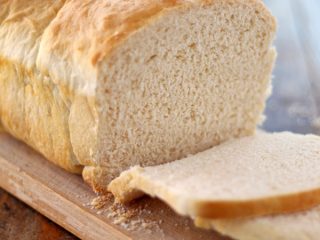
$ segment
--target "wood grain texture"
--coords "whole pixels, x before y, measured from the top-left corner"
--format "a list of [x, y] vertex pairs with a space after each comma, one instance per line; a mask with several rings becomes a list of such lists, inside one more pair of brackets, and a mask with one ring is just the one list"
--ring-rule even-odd
[[[148, 220], [153, 216], [158, 219], [163, 218], [164, 222], [161, 226], [163, 232], [156, 231], [152, 232], [131, 232], [111, 223], [106, 217], [85, 206], [81, 206], [80, 202], [90, 202], [95, 196], [81, 180], [80, 177], [71, 175], [45, 161], [38, 155], [24, 145], [9, 138], [1, 136], [0, 148], [0, 153], [19, 164], [17, 168], [13, 163], [5, 163], [18, 172], [28, 168], [27, 180], [37, 182], [32, 188], [44, 188], [48, 195], [40, 196], [18, 190], [27, 183], [18, 178], [8, 179], [9, 172], [1, 167], [0, 178], [0, 183], [13, 194], [40, 211], [39, 206], [43, 214], [49, 217], [80, 237], [90, 239], [97, 236], [104, 239], [127, 239], [131, 233], [134, 239], [182, 239], [182, 236], [187, 236], [183, 239], [224, 239], [212, 232], [206, 232], [195, 229], [190, 221], [179, 217], [159, 201], [146, 198], [141, 201], [148, 204], [147, 209], [155, 211], [155, 214], [145, 216]], [[278, 19], [279, 28], [276, 43], [278, 51], [278, 58], [274, 74], [274, 89], [272, 97], [269, 99], [266, 111], [267, 119], [262, 128], [270, 131], [280, 131], [287, 130], [302, 133], [315, 133], [320, 134], [320, 16], [320, 1], [316, 0], [264, 0]], [[8, 194], [0, 190], [0, 239], [77, 239]], [[71, 205], [59, 211], [58, 217], [51, 217], [53, 210], [48, 205], [60, 206], [63, 202], [63, 198], [71, 199]], [[85, 217], [76, 216], [72, 219], [62, 217], [68, 212], [72, 211], [76, 207]], [[98, 225], [91, 230], [93, 236], [88, 236], [83, 232], [91, 226], [89, 221], [97, 221]], [[46, 198], [55, 192], [51, 188], [57, 189], [58, 196], [52, 198], [53, 203], [47, 202]], [[30, 162], [24, 161], [24, 151]], [[44, 187], [45, 181], [49, 182], [49, 188]], [[0, 165], [5, 166], [2, 162], [4, 158], [1, 158]], [[72, 227], [66, 226], [72, 221]], [[84, 194], [81, 198], [76, 194]], [[101, 233], [101, 229], [107, 233]], [[162, 207], [165, 211], [161, 211]]]
[[20, 240], [40, 239], [51, 240], [73, 240], [77, 239], [77, 238], [43, 216], [39, 214], [32, 209], [28, 207], [23, 203], [13, 197], [6, 192], [0, 188], [0, 239], [13, 240], [19, 239]]

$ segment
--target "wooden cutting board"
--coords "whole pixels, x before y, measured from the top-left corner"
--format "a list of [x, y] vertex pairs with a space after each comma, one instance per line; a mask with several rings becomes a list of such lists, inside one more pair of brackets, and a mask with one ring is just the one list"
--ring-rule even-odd
[[158, 200], [146, 197], [126, 207], [125, 209], [119, 208], [112, 209], [113, 200], [109, 199], [101, 209], [93, 208], [91, 202], [97, 197], [87, 185], [83, 181], [81, 176], [71, 174], [57, 167], [49, 162], [29, 147], [6, 134], [2, 133], [0, 136], [0, 186], [50, 219], [82, 239], [96, 240], [105, 239], [139, 239], [143, 240], [158, 239], [179, 239], [191, 240], [212, 239], [219, 240], [226, 239], [211, 231], [196, 229], [190, 219], [178, 216], [164, 204]]

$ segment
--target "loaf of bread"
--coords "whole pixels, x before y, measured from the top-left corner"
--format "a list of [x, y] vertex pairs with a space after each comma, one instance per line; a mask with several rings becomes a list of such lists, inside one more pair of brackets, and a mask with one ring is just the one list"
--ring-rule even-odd
[[228, 141], [210, 149], [184, 159], [161, 165], [143, 168], [139, 167], [134, 167], [124, 172], [110, 183], [109, 188], [119, 202], [126, 202], [138, 197], [144, 193], [159, 198], [170, 205], [179, 214], [195, 218], [199, 217], [212, 219], [233, 218], [292, 212], [309, 209], [320, 204], [320, 167], [319, 163], [320, 155], [320, 137], [312, 135], [302, 135], [284, 132], [282, 133], [258, 133], [257, 135]]
[[80, 0], [0, 0], [0, 121], [6, 131], [39, 151], [48, 159], [71, 172], [82, 173], [85, 180], [91, 184], [96, 191], [105, 191], [108, 182], [121, 172], [134, 165], [148, 166], [172, 161], [207, 149], [228, 139], [253, 134], [257, 125], [261, 120], [266, 98], [270, 89], [270, 80], [275, 54], [272, 44], [276, 28], [275, 20], [260, 0]]
[[319, 240], [320, 234], [320, 207], [317, 207], [308, 211], [298, 213], [282, 215], [277, 215], [257, 218], [218, 220], [211, 220], [197, 219], [195, 222], [198, 227], [210, 229], [214, 229], [224, 235], [231, 237], [236, 240]]

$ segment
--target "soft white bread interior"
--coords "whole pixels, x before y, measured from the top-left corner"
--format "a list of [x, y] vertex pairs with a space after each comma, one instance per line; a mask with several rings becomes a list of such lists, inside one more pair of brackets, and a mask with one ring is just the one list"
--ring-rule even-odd
[[299, 213], [282, 215], [278, 215], [256, 218], [225, 220], [214, 220], [196, 219], [195, 224], [199, 227], [209, 229], [214, 229], [222, 234], [233, 238], [237, 240], [319, 240], [320, 232], [320, 207], [317, 207], [311, 210]]
[[109, 181], [123, 171], [134, 165], [148, 166], [172, 161], [207, 149], [229, 139], [253, 134], [257, 125], [261, 120], [266, 98], [270, 89], [270, 81], [275, 55], [272, 43], [276, 29], [275, 20], [260, 0], [205, 0], [201, 1], [149, 0], [126, 1], [122, 0], [71, 0], [67, 1], [39, 0], [0, 0], [0, 120], [5, 130], [38, 150], [50, 160], [73, 172], [82, 172], [85, 179], [98, 191], [105, 191]]
[[143, 168], [135, 167], [123, 173], [109, 184], [109, 189], [119, 202], [126, 202], [138, 197], [143, 193], [159, 198], [164, 201], [180, 214], [194, 217], [211, 218], [229, 218], [264, 215], [268, 214], [292, 212], [311, 208], [320, 203], [320, 167], [319, 163], [320, 155], [320, 137], [312, 135], [302, 135], [285, 132], [272, 134], [261, 132], [254, 136], [246, 137], [229, 141], [213, 148], [181, 160], [157, 166]]

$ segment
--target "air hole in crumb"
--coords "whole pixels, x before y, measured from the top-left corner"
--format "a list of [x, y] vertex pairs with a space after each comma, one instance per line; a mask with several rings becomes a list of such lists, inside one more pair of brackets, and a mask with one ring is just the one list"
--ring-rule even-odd
[[196, 114], [194, 110], [192, 110], [190, 116], [191, 114], [191, 119], [194, 121], [196, 118]]
[[176, 55], [176, 57], [175, 55], [176, 59], [181, 60], [179, 61], [184, 61], [185, 59], [185, 57], [181, 55]]
[[254, 19], [251, 19], [250, 22], [250, 26], [253, 27], [255, 23]]
[[132, 88], [134, 89], [139, 87], [139, 80], [137, 79], [133, 80], [132, 81]]
[[183, 62], [186, 60], [186, 52], [183, 50], [179, 50], [177, 53], [176, 57], [175, 55], [176, 59], [177, 59]]
[[157, 55], [155, 54], [151, 56], [146, 62], [147, 63], [151, 62], [151, 61], [157, 57]]
[[194, 43], [193, 43], [189, 45], [189, 48], [194, 49], [196, 48], [196, 44]]
[[170, 148], [170, 150], [169, 150], [171, 153], [176, 151], [176, 148]]

